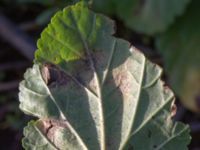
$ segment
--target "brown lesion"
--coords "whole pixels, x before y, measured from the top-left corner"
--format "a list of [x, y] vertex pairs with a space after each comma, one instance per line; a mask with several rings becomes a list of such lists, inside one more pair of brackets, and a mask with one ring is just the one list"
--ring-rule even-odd
[[55, 132], [61, 128], [66, 128], [68, 127], [67, 122], [62, 120], [48, 119], [42, 119], [44, 120], [39, 120], [38, 124], [37, 125], [41, 132], [53, 143], [54, 143], [55, 133]]
[[171, 103], [171, 107], [170, 116], [171, 118], [175, 116], [177, 111], [177, 107], [175, 103], [174, 104], [175, 99], [174, 98], [172, 105]]
[[54, 86], [59, 84], [60, 85], [66, 84], [68, 80], [69, 81], [70, 79], [71, 78], [67, 75], [56, 66], [52, 64], [46, 64], [48, 63], [44, 64], [41, 68], [41, 72], [43, 79], [48, 86], [50, 87], [54, 87]]
[[118, 87], [123, 95], [129, 95], [132, 91], [131, 92], [132, 87], [131, 78], [128, 73], [127, 71], [119, 71], [115, 73], [114, 74], [114, 81], [116, 85], [116, 87]]
[[49, 67], [48, 65], [44, 65], [41, 70], [42, 75], [43, 79], [44, 80], [47, 85], [49, 80], [50, 80], [50, 76]]
[[[172, 120], [170, 119], [172, 118], [176, 115], [177, 111], [177, 107], [175, 103], [175, 98], [174, 93], [170, 99], [171, 99], [170, 111], [168, 112], [170, 113], [168, 119], [168, 120]], [[162, 83], [163, 88], [164, 92], [164, 94], [169, 95], [167, 94], [172, 92], [166, 82], [165, 82], [161, 80], [160, 80]]]

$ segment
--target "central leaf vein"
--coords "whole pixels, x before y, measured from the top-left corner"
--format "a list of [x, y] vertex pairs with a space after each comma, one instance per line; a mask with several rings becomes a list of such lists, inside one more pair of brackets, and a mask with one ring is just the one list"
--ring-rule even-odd
[[101, 131], [100, 129], [101, 135], [101, 146], [102, 150], [105, 150], [105, 137], [104, 120], [103, 104], [102, 97], [102, 92], [100, 87], [100, 83], [97, 73], [94, 63], [94, 62], [91, 55], [91, 51], [88, 46], [87, 42], [85, 41], [81, 32], [80, 31], [79, 27], [78, 27], [74, 12], [73, 11], [72, 9], [70, 12], [70, 15], [75, 27], [76, 27], [77, 31], [78, 32], [80, 36], [80, 40], [81, 40], [84, 46], [85, 50], [86, 53], [88, 58], [89, 58], [89, 61], [91, 66], [90, 66], [94, 73], [94, 77], [96, 81], [97, 86], [97, 90], [98, 96], [100, 100], [99, 103], [100, 117]]

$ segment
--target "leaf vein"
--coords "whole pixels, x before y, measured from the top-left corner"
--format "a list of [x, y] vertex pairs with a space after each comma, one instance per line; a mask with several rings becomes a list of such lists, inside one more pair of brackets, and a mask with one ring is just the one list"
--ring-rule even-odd
[[61, 44], [63, 47], [67, 47], [70, 51], [79, 57], [83, 59], [83, 56], [75, 50], [73, 49], [65, 43], [64, 43], [60, 40], [56, 38], [54, 38], [54, 35], [53, 35], [48, 32], [46, 32], [48, 36], [52, 38], [54, 40]]
[[175, 134], [162, 143], [154, 150], [160, 150], [161, 149], [168, 143], [175, 138], [180, 135], [187, 130], [188, 130], [188, 126], [186, 126], [186, 127], [176, 134]]

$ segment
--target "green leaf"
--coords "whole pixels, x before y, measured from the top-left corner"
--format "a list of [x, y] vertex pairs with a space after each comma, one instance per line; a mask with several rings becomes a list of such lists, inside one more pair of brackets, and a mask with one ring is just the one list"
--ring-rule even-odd
[[114, 0], [95, 0], [91, 1], [89, 0], [85, 0], [83, 1], [90, 2], [91, 4], [93, 9], [97, 10], [95, 11], [101, 12], [105, 14], [114, 15], [116, 14], [116, 6], [118, 3], [118, 1]]
[[200, 22], [199, 18], [200, 10], [199, 11], [200, 2], [197, 0], [193, 0], [185, 14], [181, 17], [164, 33], [160, 35], [157, 39], [157, 47], [162, 54], [163, 55], [167, 73], [169, 74], [171, 84], [175, 91], [180, 97], [184, 105], [193, 111], [200, 112], [199, 104], [200, 92], [200, 47], [199, 42], [200, 44], [200, 28], [199, 30]]
[[93, 5], [94, 9], [98, 11], [105, 13], [111, 14], [111, 15], [115, 14], [121, 18], [127, 26], [128, 27], [138, 32], [147, 34], [152, 35], [166, 30], [168, 26], [172, 24], [175, 18], [183, 13], [187, 5], [190, 1], [191, 0], [123, 0], [123, 3], [120, 2], [120, 0], [94, 0]]
[[163, 82], [160, 80], [161, 70], [158, 66], [150, 62], [137, 50], [124, 40], [114, 37], [114, 24], [110, 19], [102, 15], [90, 11], [84, 3], [80, 2], [73, 6], [69, 6], [55, 15], [48, 27], [44, 30], [38, 43], [38, 49], [35, 56], [35, 63], [33, 67], [28, 69], [24, 76], [25, 80], [20, 83], [20, 91], [19, 95], [20, 103], [20, 107], [25, 113], [39, 118], [39, 120], [30, 122], [24, 130], [24, 134], [23, 145], [25, 149], [72, 149], [80, 150], [89, 149], [93, 150], [118, 149], [135, 149], [133, 150], [160, 149], [173, 150], [176, 145], [179, 145], [180, 149], [186, 150], [190, 139], [188, 126], [181, 123], [173, 123], [171, 119], [174, 96], [170, 89], [163, 86]]

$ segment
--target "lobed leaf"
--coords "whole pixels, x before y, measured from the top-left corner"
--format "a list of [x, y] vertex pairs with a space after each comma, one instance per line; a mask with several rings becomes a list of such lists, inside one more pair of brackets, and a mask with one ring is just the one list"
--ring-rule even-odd
[[114, 37], [114, 23], [108, 18], [102, 15], [90, 11], [84, 3], [80, 2], [73, 6], [70, 6], [59, 12], [54, 16], [51, 22], [43, 32], [38, 42], [38, 49], [35, 55], [35, 63], [33, 67], [28, 69], [24, 76], [25, 80], [20, 83], [20, 90], [19, 97], [21, 110], [28, 114], [39, 118], [39, 120], [30, 122], [24, 130], [24, 134], [23, 145], [25, 149], [68, 149], [72, 150], [87, 149], [103, 150], [108, 149], [112, 150], [123, 149], [145, 150], [148, 149], [160, 149], [173, 150], [177, 143], [182, 150], [186, 149], [190, 139], [188, 126], [178, 123], [173, 123], [171, 119], [174, 96], [170, 89], [164, 87], [163, 83], [160, 79], [161, 71], [160, 67], [150, 62], [137, 50], [124, 40]]

